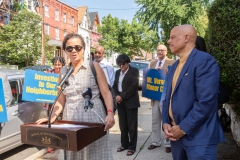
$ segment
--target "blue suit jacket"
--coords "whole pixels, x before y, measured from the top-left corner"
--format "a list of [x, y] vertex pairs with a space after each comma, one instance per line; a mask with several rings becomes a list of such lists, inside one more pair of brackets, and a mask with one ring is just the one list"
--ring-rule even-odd
[[[200, 51], [194, 48], [190, 54], [180, 74], [173, 92], [172, 99], [172, 111], [173, 115], [176, 125], [179, 125], [182, 130], [186, 132], [186, 135], [181, 139], [182, 143], [186, 146], [203, 145], [207, 145], [216, 144], [225, 141], [224, 135], [220, 124], [217, 112], [218, 108], [217, 99], [218, 86], [219, 86], [220, 73], [218, 65], [215, 59], [209, 54], [205, 52]], [[172, 81], [174, 73], [179, 62], [178, 59], [173, 65], [168, 73], [168, 82], [166, 96], [163, 102], [162, 121], [163, 125], [165, 123], [170, 124], [169, 111], [168, 113], [172, 89]]]

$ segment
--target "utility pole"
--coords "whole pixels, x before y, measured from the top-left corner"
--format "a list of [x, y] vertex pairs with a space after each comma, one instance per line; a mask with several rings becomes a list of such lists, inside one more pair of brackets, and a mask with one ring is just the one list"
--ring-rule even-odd
[[42, 9], [42, 57], [41, 55], [42, 59], [42, 63], [40, 64], [45, 65], [45, 53], [44, 48], [45, 34], [45, 29], [44, 25], [45, 27], [44, 22], [44, 0], [40, 0], [42, 1], [41, 5]]

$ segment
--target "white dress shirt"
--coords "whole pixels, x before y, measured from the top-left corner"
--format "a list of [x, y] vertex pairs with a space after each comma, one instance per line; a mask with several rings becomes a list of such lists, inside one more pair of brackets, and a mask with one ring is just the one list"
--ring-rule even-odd
[[99, 64], [103, 70], [107, 80], [108, 84], [112, 87], [114, 83], [115, 77], [115, 72], [113, 66], [108, 62], [107, 62], [105, 58], [99, 63]]
[[121, 92], [122, 92], [122, 82], [124, 77], [129, 69], [129, 68], [124, 72], [126, 73], [122, 73], [122, 71], [120, 71], [120, 74], [118, 84], [118, 91]]
[[166, 58], [166, 56], [162, 61], [158, 60], [158, 62], [156, 64], [155, 69], [159, 67], [159, 63], [161, 62], [160, 68], [162, 68], [165, 62]]

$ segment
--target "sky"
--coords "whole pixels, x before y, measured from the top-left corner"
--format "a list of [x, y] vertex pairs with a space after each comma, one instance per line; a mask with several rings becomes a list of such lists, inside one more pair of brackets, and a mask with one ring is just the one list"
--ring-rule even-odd
[[113, 17], [117, 17], [119, 19], [125, 19], [131, 22], [135, 14], [138, 10], [139, 6], [133, 1], [135, 0], [59, 0], [75, 8], [81, 6], [87, 6], [89, 12], [98, 12], [98, 14], [101, 21], [103, 17], [109, 15], [107, 14], [111, 14]]

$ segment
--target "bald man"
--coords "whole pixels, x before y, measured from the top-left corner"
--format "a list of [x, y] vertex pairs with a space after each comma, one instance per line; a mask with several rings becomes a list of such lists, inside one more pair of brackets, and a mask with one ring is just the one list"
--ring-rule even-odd
[[110, 63], [105, 60], [107, 59], [104, 59], [104, 53], [105, 55], [104, 48], [105, 47], [99, 46], [97, 47], [96, 47], [94, 55], [94, 61], [99, 63], [99, 64], [103, 70], [107, 79], [109, 85], [112, 87], [115, 79], [115, 72], [113, 67]]
[[171, 146], [173, 158], [175, 160], [198, 160], [202, 159], [213, 160], [217, 160], [217, 144], [225, 141], [222, 129], [218, 118], [217, 109], [218, 109], [217, 98], [220, 74], [218, 65], [215, 59], [208, 53], [197, 50], [195, 46], [197, 35], [195, 28], [190, 25], [183, 25], [172, 28], [170, 35], [170, 39], [168, 41], [169, 46], [172, 53], [180, 56], [180, 59], [175, 62], [168, 73], [168, 83], [165, 100], [163, 102], [162, 122], [164, 131], [167, 138], [171, 139]]
[[[151, 100], [152, 110], [152, 136], [151, 134], [152, 140], [152, 144], [147, 148], [150, 150], [154, 149], [161, 146], [161, 135], [162, 129], [161, 125], [162, 125], [161, 121], [162, 117], [162, 106], [161, 106], [159, 101], [155, 100]], [[156, 60], [150, 63], [150, 68], [153, 68], [158, 70], [160, 69], [167, 70], [168, 66], [172, 66], [172, 64], [176, 61], [170, 59], [166, 56], [167, 54], [167, 48], [165, 45], [161, 44], [157, 47], [157, 54], [158, 60]], [[166, 150], [167, 153], [171, 152], [171, 149], [169, 140], [165, 140], [165, 144]], [[159, 99], [160, 101], [160, 98]]]

